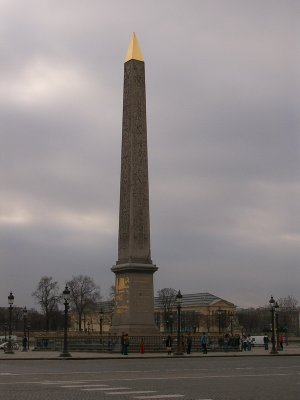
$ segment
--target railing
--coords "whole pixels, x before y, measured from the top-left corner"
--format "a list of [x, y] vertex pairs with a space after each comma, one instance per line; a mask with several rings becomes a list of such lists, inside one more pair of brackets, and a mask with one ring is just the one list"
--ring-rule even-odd
[[[70, 334], [68, 338], [68, 347], [70, 352], [74, 351], [95, 352], [106, 352], [121, 353], [121, 337], [113, 335], [97, 335], [93, 333], [89, 334]], [[143, 340], [145, 352], [166, 352], [166, 341], [167, 335], [156, 335], [152, 336], [130, 336], [129, 352], [134, 353], [140, 352], [141, 343]], [[49, 334], [43, 333], [35, 337], [35, 345], [34, 350], [41, 351], [61, 351], [63, 347], [63, 335], [53, 333]], [[209, 343], [207, 347], [208, 351], [224, 351], [224, 344], [222, 338], [215, 336], [209, 336]], [[192, 352], [201, 351], [201, 335], [192, 335]], [[235, 351], [240, 350], [240, 341], [236, 338], [231, 338], [228, 348], [228, 351]], [[181, 336], [181, 345], [184, 351], [186, 348], [186, 335]], [[176, 350], [177, 346], [177, 339], [173, 334], [172, 341], [173, 350]]]

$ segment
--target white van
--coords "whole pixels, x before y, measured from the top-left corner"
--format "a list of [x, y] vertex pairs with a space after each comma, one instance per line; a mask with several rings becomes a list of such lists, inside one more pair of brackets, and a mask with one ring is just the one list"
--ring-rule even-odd
[[[0, 336], [0, 344], [1, 344], [8, 341], [8, 337], [10, 336], [6, 335], [6, 337], [4, 336]], [[12, 335], [11, 338], [12, 342], [16, 342], [17, 341], [17, 337], [16, 335]]]
[[260, 335], [262, 336], [251, 336], [252, 347], [253, 346], [264, 346], [264, 335]]

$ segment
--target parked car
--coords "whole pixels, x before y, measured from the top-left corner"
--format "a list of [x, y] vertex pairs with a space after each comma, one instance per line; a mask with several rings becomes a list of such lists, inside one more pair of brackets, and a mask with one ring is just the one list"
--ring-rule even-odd
[[[1, 350], [6, 351], [6, 350], [8, 347], [8, 342], [5, 342], [1, 344], [0, 347]], [[12, 342], [12, 349], [15, 350], [19, 350], [19, 346], [17, 342]]]

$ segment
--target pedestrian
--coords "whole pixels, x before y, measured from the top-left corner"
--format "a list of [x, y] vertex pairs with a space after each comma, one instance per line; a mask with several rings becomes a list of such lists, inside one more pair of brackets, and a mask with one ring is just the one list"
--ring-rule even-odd
[[125, 332], [122, 332], [121, 339], [121, 354], [124, 354], [124, 344]]
[[243, 346], [243, 350], [246, 351], [247, 351], [247, 337], [245, 336], [243, 336], [243, 341], [242, 339]]
[[166, 344], [167, 354], [170, 355], [172, 351], [172, 339], [170, 335], [169, 335], [166, 340]]
[[280, 335], [279, 338], [279, 342], [280, 350], [283, 350], [283, 335]]
[[22, 352], [27, 351], [27, 341], [28, 343], [27, 338], [25, 334], [22, 340], [22, 344], [23, 348], [22, 351], [24, 351]]
[[128, 355], [129, 339], [128, 333], [127, 332], [124, 336], [124, 353], [122, 354], [127, 355]]
[[140, 353], [143, 354], [145, 353], [145, 347], [144, 342], [142, 337], [140, 344]]
[[225, 334], [223, 342], [224, 346], [224, 352], [228, 352], [229, 350], [229, 335], [227, 334]]
[[187, 348], [187, 354], [191, 354], [192, 342], [192, 338], [191, 333], [188, 333], [186, 344]]
[[248, 351], [251, 351], [252, 345], [251, 337], [249, 334], [246, 340], [247, 348]]
[[265, 334], [264, 337], [263, 342], [264, 340], [264, 346], [265, 350], [268, 350], [269, 346], [268, 347], [269, 342], [269, 338], [267, 334]]
[[203, 334], [201, 338], [201, 345], [203, 354], [207, 354], [207, 352], [208, 338], [205, 332], [203, 332]]

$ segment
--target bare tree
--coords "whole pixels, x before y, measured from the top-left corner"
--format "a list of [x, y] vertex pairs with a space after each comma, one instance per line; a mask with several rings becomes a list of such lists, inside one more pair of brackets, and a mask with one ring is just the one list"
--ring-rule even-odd
[[286, 297], [278, 299], [279, 309], [279, 321], [282, 330], [288, 334], [288, 332], [293, 333], [299, 336], [299, 312], [298, 301], [295, 297], [291, 296]]
[[173, 318], [172, 320], [173, 314], [173, 309], [176, 303], [176, 298], [177, 292], [175, 289], [171, 288], [163, 288], [157, 292], [159, 300], [160, 305], [163, 310], [164, 323], [165, 323], [167, 329], [165, 330], [169, 331], [169, 325], [172, 331]]
[[288, 296], [283, 298], [279, 298], [278, 301], [279, 307], [282, 309], [292, 310], [296, 310], [298, 305], [298, 301], [294, 296], [290, 296], [290, 295]]
[[110, 301], [114, 301], [115, 299], [115, 285], [111, 285], [109, 289], [109, 290], [108, 298], [106, 298]]
[[77, 312], [78, 316], [78, 328], [80, 332], [82, 329], [82, 320], [85, 313], [92, 310], [96, 308], [96, 304], [101, 298], [100, 293], [100, 289], [95, 283], [93, 279], [88, 276], [81, 275], [73, 277], [72, 281], [66, 282], [70, 290], [70, 300], [72, 308]]
[[43, 276], [40, 280], [37, 289], [31, 295], [35, 298], [40, 306], [45, 317], [45, 325], [46, 331], [49, 331], [51, 313], [56, 311], [61, 298], [59, 291], [58, 281], [54, 281], [52, 277]]

